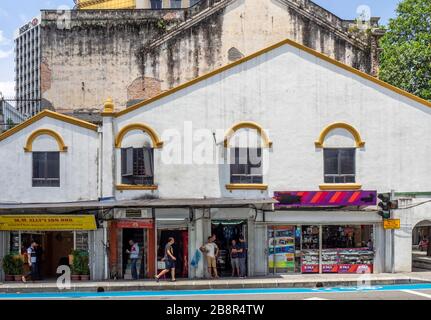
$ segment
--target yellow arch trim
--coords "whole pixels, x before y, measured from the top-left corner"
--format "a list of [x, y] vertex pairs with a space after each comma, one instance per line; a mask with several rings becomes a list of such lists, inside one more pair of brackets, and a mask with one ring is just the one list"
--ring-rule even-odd
[[160, 148], [163, 146], [163, 142], [160, 140], [159, 136], [155, 130], [149, 126], [143, 123], [133, 123], [135, 124], [130, 124], [122, 128], [117, 135], [116, 139], [115, 140], [115, 147], [117, 148], [121, 148], [123, 138], [129, 131], [136, 130], [140, 130], [147, 133], [150, 137], [152, 141], [153, 147], [154, 148]]
[[229, 142], [232, 137], [235, 133], [237, 131], [244, 128], [255, 129], [256, 129], [263, 140], [264, 142], [264, 146], [268, 148], [272, 148], [272, 142], [263, 128], [258, 124], [254, 122], [250, 121], [244, 121], [237, 123], [227, 130], [224, 139], [224, 145], [226, 148], [229, 146]]
[[55, 131], [50, 129], [39, 129], [35, 131], [27, 138], [26, 146], [24, 148], [25, 152], [32, 152], [32, 147], [34, 140], [38, 137], [42, 135], [47, 135], [53, 137], [57, 142], [59, 149], [60, 152], [66, 152], [68, 147], [65, 145], [64, 141], [60, 135]]
[[323, 148], [324, 146], [324, 141], [326, 137], [329, 133], [330, 132], [335, 129], [342, 129], [346, 130], [350, 133], [351, 133], [355, 140], [357, 149], [358, 148], [360, 148], [364, 147], [365, 143], [361, 138], [360, 133], [352, 126], [346, 123], [342, 122], [338, 122], [329, 125], [323, 129], [323, 130], [320, 134], [318, 139], [315, 143], [316, 148]]

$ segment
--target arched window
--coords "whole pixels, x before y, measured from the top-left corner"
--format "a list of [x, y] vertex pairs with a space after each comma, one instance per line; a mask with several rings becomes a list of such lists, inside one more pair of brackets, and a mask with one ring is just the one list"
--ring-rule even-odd
[[132, 124], [125, 127], [118, 133], [116, 141], [116, 147], [121, 149], [121, 185], [117, 186], [117, 189], [137, 189], [137, 186], [142, 186], [142, 189], [155, 189], [154, 184], [154, 149], [161, 147], [163, 143], [159, 140], [157, 133], [151, 128], [144, 124]]
[[337, 188], [337, 185], [341, 186], [344, 188], [351, 188], [353, 189], [360, 188], [360, 185], [356, 184], [357, 180], [356, 173], [356, 149], [364, 146], [365, 144], [362, 140], [358, 131], [353, 127], [345, 123], [335, 123], [326, 127], [321, 133], [318, 140], [315, 142], [317, 148], [323, 148], [324, 166], [324, 185], [321, 185], [321, 189], [330, 188]]
[[65, 152], [67, 149], [61, 136], [56, 132], [50, 129], [41, 129], [33, 132], [28, 138], [24, 150], [32, 153], [32, 187], [60, 187], [60, 152]]
[[253, 122], [240, 122], [228, 130], [225, 136], [225, 146], [228, 150], [229, 157], [230, 179], [230, 183], [227, 185], [227, 189], [267, 189], [267, 185], [263, 184], [264, 177], [263, 174], [263, 148], [272, 146], [272, 143], [269, 139], [266, 133], [261, 126]]

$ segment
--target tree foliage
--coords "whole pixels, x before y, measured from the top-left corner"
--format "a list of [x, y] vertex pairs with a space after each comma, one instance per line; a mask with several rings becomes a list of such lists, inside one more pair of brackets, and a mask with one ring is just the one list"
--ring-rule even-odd
[[431, 100], [431, 0], [404, 0], [399, 3], [397, 10], [397, 17], [390, 20], [387, 32], [381, 41], [381, 46], [383, 50], [381, 56], [381, 62], [379, 75], [380, 79], [423, 98], [427, 100]]

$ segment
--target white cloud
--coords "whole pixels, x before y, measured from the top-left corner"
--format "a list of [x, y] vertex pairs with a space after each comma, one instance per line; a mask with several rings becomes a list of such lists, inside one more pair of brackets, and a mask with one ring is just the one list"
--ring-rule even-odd
[[4, 34], [3, 30], [0, 30], [0, 45], [6, 45], [10, 43], [10, 40], [4, 36]]
[[15, 91], [14, 87], [15, 85], [13, 81], [6, 81], [4, 82], [0, 82], [0, 91], [3, 95], [5, 97], [14, 97], [15, 95]]
[[13, 53], [13, 49], [12, 49], [8, 51], [2, 50], [0, 50], [0, 59], [4, 59], [10, 57]]

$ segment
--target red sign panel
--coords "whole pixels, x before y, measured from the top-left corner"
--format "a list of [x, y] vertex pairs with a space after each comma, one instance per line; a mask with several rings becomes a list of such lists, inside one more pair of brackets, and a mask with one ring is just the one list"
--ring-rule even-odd
[[154, 223], [152, 219], [142, 219], [138, 220], [119, 220], [116, 225], [117, 225], [118, 228], [139, 229], [144, 228], [149, 229], [153, 228], [154, 224]]

